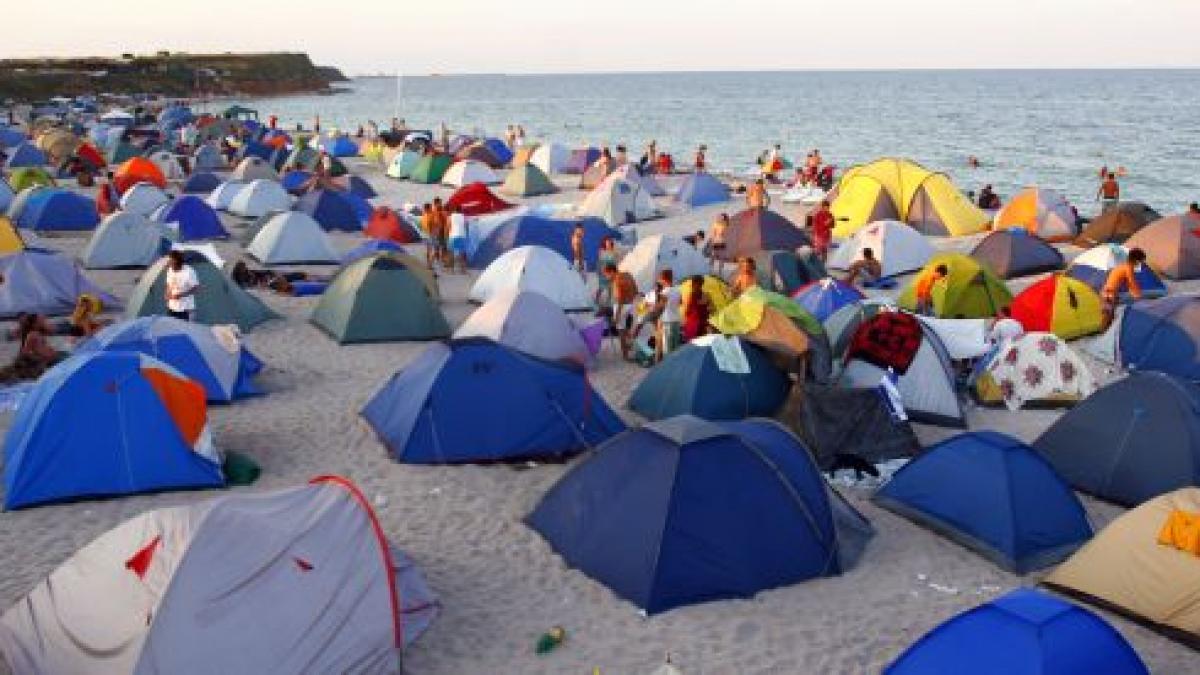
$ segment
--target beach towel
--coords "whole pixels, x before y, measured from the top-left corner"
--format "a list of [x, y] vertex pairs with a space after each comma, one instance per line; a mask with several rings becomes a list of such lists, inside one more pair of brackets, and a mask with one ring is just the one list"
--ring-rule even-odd
[[694, 339], [691, 344], [709, 348], [719, 369], [724, 372], [735, 374], [751, 374], [750, 365], [738, 338], [720, 335], [708, 335]]
[[291, 284], [294, 297], [301, 297], [322, 295], [325, 291], [329, 284], [328, 282], [308, 281], [298, 281]]
[[1179, 550], [1193, 555], [1200, 556], [1200, 513], [1191, 513], [1175, 509], [1170, 512], [1157, 538], [1159, 544], [1173, 547]]

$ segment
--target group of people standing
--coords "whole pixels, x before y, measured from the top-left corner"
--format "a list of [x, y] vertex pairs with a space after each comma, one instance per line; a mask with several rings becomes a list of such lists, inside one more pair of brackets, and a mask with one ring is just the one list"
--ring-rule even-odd
[[461, 209], [454, 205], [445, 205], [440, 197], [423, 205], [420, 220], [420, 227], [429, 239], [425, 248], [427, 265], [432, 271], [438, 263], [451, 274], [460, 269], [462, 274], [468, 274], [467, 247], [468, 226], [466, 218]]

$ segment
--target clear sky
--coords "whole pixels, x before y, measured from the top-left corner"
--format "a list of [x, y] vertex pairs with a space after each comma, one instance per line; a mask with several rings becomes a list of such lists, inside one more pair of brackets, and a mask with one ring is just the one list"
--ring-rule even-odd
[[[1200, 67], [1200, 0], [718, 0], [289, 0], [281, 3], [258, 0], [136, 0], [65, 1], [53, 4], [24, 0], [5, 3], [0, 56], [116, 55], [128, 51], [307, 51], [319, 64], [340, 66], [348, 73], [504, 73], [612, 71], [960, 68]], [[57, 21], [58, 11], [74, 14], [74, 19]]]

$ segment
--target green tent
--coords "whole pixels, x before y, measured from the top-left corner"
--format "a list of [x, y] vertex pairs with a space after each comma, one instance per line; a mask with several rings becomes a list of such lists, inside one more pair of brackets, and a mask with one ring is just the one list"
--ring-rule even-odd
[[427, 184], [436, 184], [440, 182], [452, 162], [452, 158], [445, 154], [430, 154], [424, 156], [412, 171], [410, 178], [415, 182]]
[[933, 314], [941, 318], [990, 318], [996, 316], [1000, 309], [1012, 303], [1013, 297], [1006, 285], [977, 260], [961, 253], [942, 253], [932, 257], [925, 267], [901, 293], [897, 300], [900, 307], [912, 311], [916, 309], [916, 285], [923, 275], [929, 274], [940, 265], [945, 265], [949, 274], [944, 280], [935, 284], [932, 289]]
[[410, 256], [393, 253], [382, 253], [353, 262], [339, 272], [321, 297], [310, 320], [340, 344], [372, 342], [440, 339], [451, 335], [450, 327], [438, 304], [436, 282], [423, 263]]
[[[247, 331], [264, 322], [279, 317], [260, 300], [239, 287], [225, 275], [202, 254], [192, 251], [184, 251], [185, 262], [194, 269], [201, 286], [196, 298], [195, 322], [209, 325], [237, 324], [242, 331]], [[140, 278], [129, 299], [127, 314], [129, 318], [167, 314], [165, 295], [165, 278], [168, 262], [163, 258], [157, 262]]]
[[48, 173], [43, 169], [39, 167], [23, 167], [13, 170], [9, 178], [9, 185], [15, 193], [31, 187], [40, 186], [52, 187], [56, 184]]
[[499, 190], [501, 193], [512, 196], [525, 197], [550, 194], [558, 191], [557, 187], [541, 169], [529, 162], [512, 170]]
[[284, 165], [287, 170], [300, 169], [308, 171], [314, 171], [320, 160], [320, 152], [302, 143], [298, 143], [286, 159]]
[[411, 150], [404, 150], [395, 157], [389, 165], [386, 171], [386, 175], [392, 178], [399, 179], [405, 179], [410, 178], [412, 172], [420, 162], [423, 156], [419, 153]]

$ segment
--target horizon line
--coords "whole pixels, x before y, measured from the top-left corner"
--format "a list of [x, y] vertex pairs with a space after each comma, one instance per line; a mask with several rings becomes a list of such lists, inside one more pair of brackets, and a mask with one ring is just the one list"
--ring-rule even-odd
[[827, 73], [901, 73], [972, 72], [1125, 72], [1148, 71], [1200, 71], [1200, 64], [1190, 65], [1134, 65], [1112, 66], [1010, 66], [910, 67], [879, 68], [875, 67], [811, 68], [684, 69], [646, 70], [597, 70], [506, 72], [434, 71], [414, 73], [394, 72], [344, 72], [348, 78], [428, 77], [528, 77], [551, 76], [708, 74], [777, 74], [800, 73], [822, 74]]

